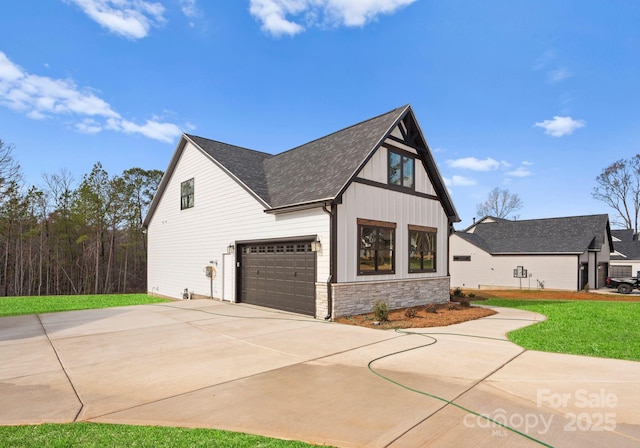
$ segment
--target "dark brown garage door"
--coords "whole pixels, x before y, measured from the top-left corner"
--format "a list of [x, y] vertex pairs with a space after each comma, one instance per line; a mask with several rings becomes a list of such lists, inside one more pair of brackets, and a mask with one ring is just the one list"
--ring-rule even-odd
[[311, 251], [311, 242], [287, 242], [285, 243], [253, 244], [242, 245], [240, 249], [240, 301], [246, 303], [315, 316], [315, 296], [316, 254]]

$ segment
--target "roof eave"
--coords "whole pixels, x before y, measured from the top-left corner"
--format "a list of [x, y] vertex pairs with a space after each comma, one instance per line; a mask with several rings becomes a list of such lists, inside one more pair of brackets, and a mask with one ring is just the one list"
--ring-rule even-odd
[[304, 202], [269, 208], [265, 209], [264, 212], [268, 214], [279, 214], [298, 211], [316, 208], [321, 207], [324, 205], [333, 203], [336, 199], [332, 197], [311, 201]]

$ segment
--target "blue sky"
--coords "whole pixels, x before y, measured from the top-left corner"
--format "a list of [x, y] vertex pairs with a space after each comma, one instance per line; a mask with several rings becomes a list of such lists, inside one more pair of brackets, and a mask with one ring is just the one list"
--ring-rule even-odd
[[413, 107], [462, 220], [458, 228], [469, 225], [479, 204], [495, 186], [519, 195], [525, 205], [517, 214], [524, 219], [612, 212], [590, 196], [597, 176], [609, 163], [640, 153], [640, 1], [554, 1], [304, 0], [21, 0], [0, 6], [0, 139], [15, 146], [14, 156], [22, 166], [28, 184], [43, 185], [41, 175], [67, 169], [79, 181], [99, 160], [112, 176], [132, 167], [165, 170], [182, 131], [275, 154], [408, 103]]

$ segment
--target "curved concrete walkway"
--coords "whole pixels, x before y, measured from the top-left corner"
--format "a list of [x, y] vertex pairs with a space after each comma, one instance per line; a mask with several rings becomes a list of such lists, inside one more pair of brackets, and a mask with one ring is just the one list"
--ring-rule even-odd
[[[437, 338], [437, 342], [423, 336], [334, 324], [260, 308], [203, 300], [152, 305], [0, 318], [0, 425], [84, 421], [216, 428], [346, 447], [507, 447], [520, 446], [633, 447], [640, 445], [640, 363], [526, 351], [506, 340], [505, 333], [543, 319], [535, 313], [502, 308], [497, 315], [457, 325], [420, 330]], [[398, 352], [371, 363], [376, 375], [367, 366], [372, 360]]]

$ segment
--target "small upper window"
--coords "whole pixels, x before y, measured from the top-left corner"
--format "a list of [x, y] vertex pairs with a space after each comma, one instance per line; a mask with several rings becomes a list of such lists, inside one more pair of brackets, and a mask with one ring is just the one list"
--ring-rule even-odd
[[402, 186], [407, 188], [414, 189], [415, 181], [414, 169], [415, 165], [415, 158], [409, 155], [402, 154], [389, 150], [388, 153], [388, 184]]
[[181, 183], [181, 210], [182, 210], [194, 207], [194, 179], [192, 178], [188, 180]]

